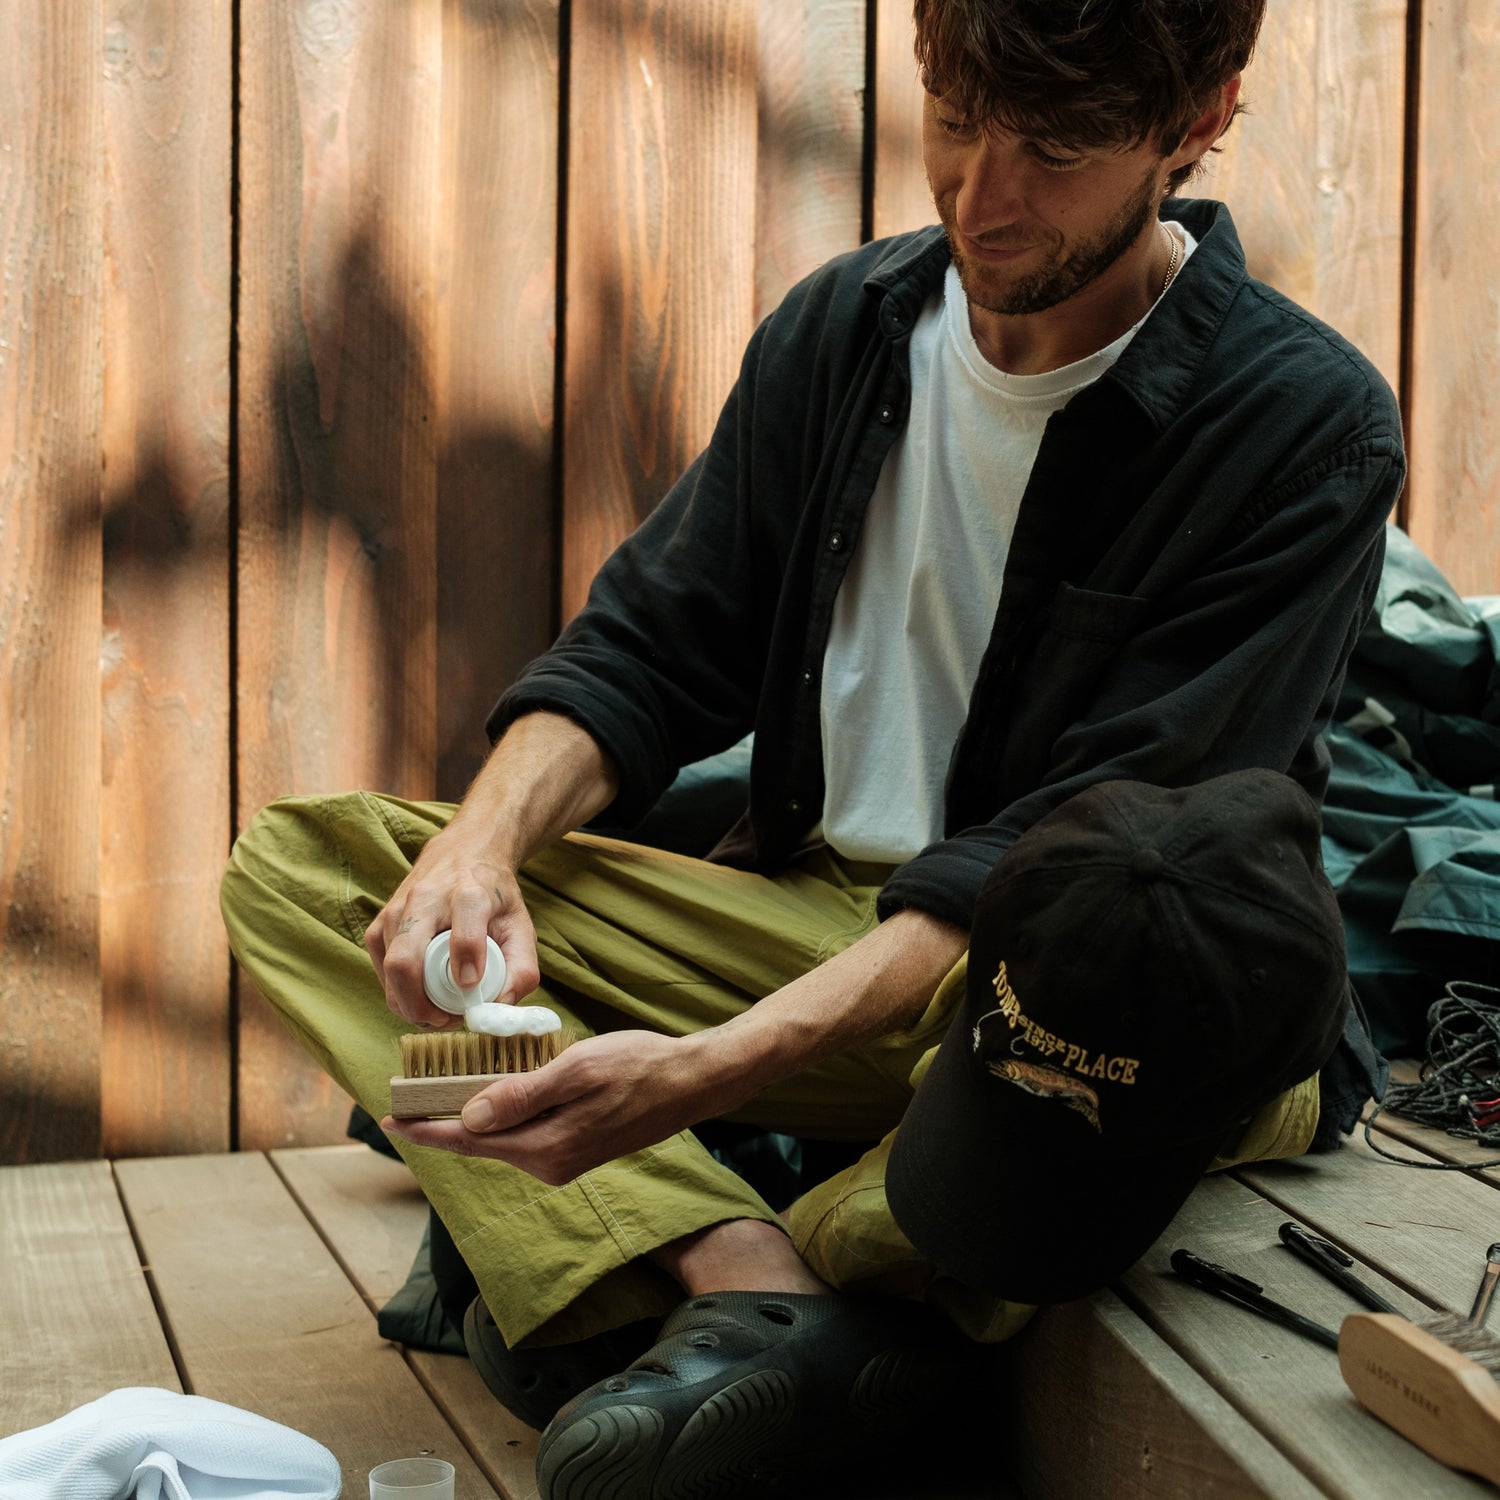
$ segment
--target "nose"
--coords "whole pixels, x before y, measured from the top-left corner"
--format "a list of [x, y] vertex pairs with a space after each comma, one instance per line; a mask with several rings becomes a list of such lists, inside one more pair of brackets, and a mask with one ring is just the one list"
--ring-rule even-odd
[[1015, 144], [987, 133], [971, 144], [956, 196], [954, 210], [957, 227], [965, 235], [976, 239], [991, 231], [1008, 228], [1023, 217], [1022, 173]]

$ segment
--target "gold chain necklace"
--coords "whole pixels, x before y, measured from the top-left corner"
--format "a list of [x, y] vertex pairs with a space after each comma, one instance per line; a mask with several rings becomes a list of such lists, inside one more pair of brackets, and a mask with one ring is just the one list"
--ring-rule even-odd
[[1179, 268], [1182, 246], [1180, 239], [1163, 225], [1162, 228], [1170, 242], [1170, 254], [1164, 282], [1159, 296], [1164, 296], [1170, 287]]

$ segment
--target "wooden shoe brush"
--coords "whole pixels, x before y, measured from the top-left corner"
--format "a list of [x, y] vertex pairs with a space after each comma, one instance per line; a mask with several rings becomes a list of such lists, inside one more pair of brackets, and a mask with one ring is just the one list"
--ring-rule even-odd
[[1443, 1464], [1479, 1475], [1500, 1485], [1500, 1342], [1459, 1320], [1445, 1336], [1393, 1314], [1360, 1313], [1348, 1316], [1341, 1326], [1338, 1347], [1340, 1369], [1351, 1392], [1373, 1414]]
[[408, 1034], [399, 1039], [401, 1073], [391, 1079], [391, 1114], [394, 1119], [431, 1118], [458, 1115], [467, 1101], [503, 1074], [535, 1070], [555, 1058], [571, 1039], [555, 1013], [544, 1007], [496, 1004], [506, 978], [506, 962], [494, 938], [486, 936], [486, 961], [478, 983], [467, 990], [458, 984], [450, 966], [451, 933], [443, 930], [431, 939], [424, 955], [423, 988], [429, 1000], [439, 1009], [464, 1017], [465, 1029]]
[[431, 1118], [458, 1115], [467, 1101], [504, 1074], [536, 1070], [557, 1057], [573, 1038], [547, 1008], [488, 1004], [472, 1008], [465, 1016], [469, 1026], [491, 1019], [507, 1023], [509, 1034], [498, 1035], [476, 1029], [407, 1034], [399, 1038], [401, 1074], [390, 1079], [392, 1118]]
[[1500, 1274], [1500, 1242], [1489, 1246], [1482, 1280], [1468, 1317], [1444, 1315], [1417, 1324], [1392, 1314], [1355, 1314], [1343, 1320], [1338, 1343], [1340, 1369], [1351, 1392], [1372, 1413], [1442, 1463], [1500, 1484], [1500, 1341], [1483, 1328]]

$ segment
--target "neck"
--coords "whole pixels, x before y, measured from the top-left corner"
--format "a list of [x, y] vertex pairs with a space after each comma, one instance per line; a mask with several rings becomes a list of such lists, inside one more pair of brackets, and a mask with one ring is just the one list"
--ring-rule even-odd
[[1131, 246], [1092, 282], [1061, 303], [1037, 313], [1002, 314], [969, 303], [971, 327], [978, 348], [988, 362], [1008, 374], [1039, 374], [1060, 368], [1100, 351], [1140, 321], [1163, 293], [1170, 270], [1175, 273], [1176, 238], [1154, 219]]

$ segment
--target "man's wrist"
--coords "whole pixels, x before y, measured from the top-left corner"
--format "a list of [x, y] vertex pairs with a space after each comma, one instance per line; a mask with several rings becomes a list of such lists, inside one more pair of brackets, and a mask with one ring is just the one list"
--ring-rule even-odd
[[788, 1043], [792, 1040], [788, 1029], [765, 1017], [757, 1017], [753, 1008], [730, 1021], [676, 1038], [682, 1076], [693, 1078], [704, 1100], [710, 1105], [700, 1118], [716, 1117], [731, 1112], [750, 1101], [765, 1088], [796, 1071], [803, 1060]]

